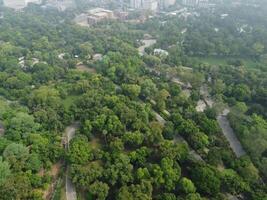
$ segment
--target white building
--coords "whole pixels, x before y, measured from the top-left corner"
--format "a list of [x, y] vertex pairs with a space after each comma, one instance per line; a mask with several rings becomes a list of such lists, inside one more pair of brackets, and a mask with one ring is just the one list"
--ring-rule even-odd
[[130, 3], [130, 7], [135, 9], [139, 9], [142, 8], [142, 0], [131, 0]]
[[136, 9], [143, 9], [147, 10], [156, 11], [158, 8], [159, 0], [130, 0], [130, 7]]
[[4, 6], [12, 8], [17, 10], [25, 8], [29, 3], [33, 3], [40, 4], [41, 2], [41, 0], [5, 0], [4, 1], [3, 0]]
[[176, 2], [176, 0], [159, 0], [159, 5], [161, 9], [167, 8], [175, 4]]
[[158, 1], [156, 0], [143, 0], [142, 5], [143, 9], [154, 11], [156, 11], [158, 8]]
[[183, 4], [187, 6], [197, 6], [199, 4], [199, 0], [183, 0]]

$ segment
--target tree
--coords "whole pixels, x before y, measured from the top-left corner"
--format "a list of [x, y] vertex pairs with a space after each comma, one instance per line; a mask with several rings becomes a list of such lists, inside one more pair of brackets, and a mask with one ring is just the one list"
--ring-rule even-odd
[[149, 132], [148, 141], [153, 145], [155, 145], [162, 141], [163, 139], [162, 133], [163, 129], [162, 125], [158, 122], [151, 122], [150, 125], [151, 131]]
[[201, 198], [200, 194], [196, 193], [194, 194], [188, 194], [185, 199], [186, 200], [204, 200], [204, 198]]
[[119, 154], [112, 155], [111, 162], [108, 162], [105, 166], [105, 171], [104, 175], [106, 179], [111, 185], [115, 185], [116, 183], [124, 185], [133, 181], [133, 166], [130, 162], [130, 158], [126, 155], [122, 153], [117, 153]]
[[254, 43], [252, 47], [255, 52], [256, 55], [258, 55], [262, 54], [265, 48], [266, 47], [262, 44], [258, 42], [257, 42], [255, 43]]
[[29, 152], [28, 148], [27, 148], [21, 144], [11, 143], [13, 144], [9, 144], [4, 151], [3, 154], [4, 159], [7, 160], [11, 167], [11, 169], [13, 169], [16, 171], [18, 171], [24, 168], [29, 157]]
[[1, 199], [30, 199], [32, 190], [29, 178], [27, 176], [23, 175], [13, 175], [15, 176], [10, 176], [10, 178], [8, 178], [0, 188], [0, 195]]
[[192, 145], [194, 149], [202, 149], [208, 146], [209, 144], [209, 137], [205, 134], [201, 132], [197, 132], [197, 133], [190, 135], [189, 140]]
[[33, 92], [29, 97], [28, 102], [29, 107], [34, 108], [38, 107], [42, 107], [46, 108], [48, 107], [55, 108], [53, 109], [59, 108], [61, 100], [60, 99], [60, 95], [59, 91], [53, 88], [51, 88], [47, 86], [43, 86], [34, 91]]
[[183, 177], [179, 182], [179, 188], [182, 192], [186, 194], [195, 193], [196, 191], [196, 189], [193, 182], [189, 179], [185, 177]]
[[2, 160], [2, 157], [0, 157], [0, 188], [3, 183], [4, 185], [4, 183], [11, 174], [10, 166], [8, 162]]
[[124, 94], [128, 96], [132, 99], [136, 99], [140, 94], [141, 90], [141, 87], [139, 85], [133, 84], [122, 84], [122, 89]]
[[191, 172], [192, 174], [192, 179], [193, 181], [197, 187], [198, 191], [202, 192], [202, 193], [214, 196], [215, 195], [220, 191], [221, 182], [219, 178], [218, 173], [217, 171], [207, 166], [200, 166], [193, 168]]
[[159, 144], [159, 149], [158, 147], [159, 154], [162, 158], [167, 157], [171, 159], [176, 160], [182, 161], [185, 160], [188, 155], [188, 146], [184, 143], [175, 143], [172, 141], [165, 140]]
[[103, 176], [103, 168], [100, 164], [99, 162], [93, 162], [91, 163], [86, 165], [82, 165], [72, 164], [70, 169], [72, 181], [79, 186], [85, 188], [87, 188], [101, 177]]
[[235, 86], [234, 87], [232, 93], [233, 96], [239, 101], [245, 101], [250, 100], [251, 96], [251, 91], [249, 87], [247, 85], [243, 84], [239, 84]]
[[79, 50], [78, 48], [81, 57], [87, 59], [89, 59], [90, 58], [92, 53], [93, 53], [92, 44], [88, 42], [86, 42], [84, 43], [79, 45]]
[[123, 136], [123, 141], [128, 144], [130, 145], [137, 146], [142, 144], [144, 140], [144, 133], [143, 135], [140, 131], [137, 131], [133, 132], [126, 132]]
[[88, 140], [85, 136], [77, 136], [70, 142], [70, 146], [68, 154], [68, 158], [71, 163], [80, 164], [85, 164], [93, 159], [93, 154], [89, 145]]
[[27, 164], [27, 168], [31, 170], [36, 173], [37, 172], [41, 169], [42, 165], [42, 163], [39, 158], [39, 155], [35, 153], [34, 153], [32, 154], [31, 154], [29, 159], [28, 160]]
[[129, 155], [130, 158], [132, 163], [133, 163], [138, 166], [145, 166], [145, 164], [147, 160], [151, 154], [151, 149], [150, 149], [146, 147], [141, 147], [141, 148], [131, 152]]
[[131, 200], [152, 200], [152, 186], [150, 182], [148, 181], [142, 181], [141, 184], [126, 186], [126, 185], [121, 187], [118, 193], [116, 200], [126, 200], [124, 199]]
[[108, 195], [109, 187], [107, 184], [100, 181], [95, 181], [94, 183], [89, 186], [89, 192], [94, 195], [96, 200], [105, 200]]
[[141, 93], [140, 93], [143, 98], [153, 98], [155, 96], [157, 89], [156, 84], [150, 79], [145, 79], [141, 84]]
[[249, 190], [249, 187], [247, 183], [243, 181], [241, 177], [233, 170], [229, 169], [222, 171], [222, 185], [226, 190], [228, 192], [232, 194], [239, 194], [245, 192]]
[[175, 162], [172, 160], [168, 158], [163, 158], [161, 161], [161, 167], [163, 172], [164, 184], [164, 189], [165, 187], [167, 191], [171, 191], [174, 190], [179, 180], [181, 173], [181, 169], [179, 165]]
[[40, 124], [36, 123], [35, 124], [34, 117], [28, 114], [23, 112], [19, 112], [12, 118], [8, 121], [7, 129], [6, 133], [9, 139], [10, 137], [12, 140], [19, 141], [22, 139], [26, 140], [29, 134], [37, 132], [40, 127]]

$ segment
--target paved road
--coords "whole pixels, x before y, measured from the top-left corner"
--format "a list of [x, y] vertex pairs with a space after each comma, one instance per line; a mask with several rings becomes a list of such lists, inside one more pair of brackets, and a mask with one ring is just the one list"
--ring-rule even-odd
[[153, 45], [157, 42], [155, 39], [148, 39], [146, 40], [141, 40], [141, 42], [145, 45], [143, 45], [138, 48], [139, 54], [139, 55], [143, 56], [145, 53], [145, 48], [149, 47]]
[[156, 112], [155, 113], [156, 120], [162, 125], [165, 125], [166, 121], [165, 120], [161, 115]]
[[177, 133], [174, 139], [175, 142], [181, 142], [186, 143], [189, 148], [189, 155], [191, 155], [194, 159], [198, 161], [202, 161], [205, 162], [201, 156], [193, 149], [192, 149], [185, 139], [181, 136], [178, 134]]
[[[77, 196], [75, 187], [71, 180], [69, 176], [69, 167], [67, 167], [66, 176], [66, 199], [69, 200], [77, 200]], [[68, 150], [69, 146], [69, 142], [74, 138], [75, 134], [76, 131], [78, 127], [78, 123], [75, 123], [68, 127], [67, 127], [65, 132], [67, 139], [66, 150]]]
[[227, 118], [227, 113], [228, 115], [229, 111], [228, 109], [225, 109], [222, 114], [218, 115], [217, 120], [223, 132], [223, 133], [227, 139], [230, 144], [231, 147], [234, 152], [238, 158], [246, 154], [241, 144], [235, 134], [232, 128], [231, 127], [229, 122]]
[[[230, 111], [229, 109], [224, 109], [222, 113], [221, 114], [217, 116], [217, 120], [221, 128], [224, 135], [230, 144], [230, 146], [235, 154], [238, 158], [246, 154], [240, 142], [236, 136], [232, 128], [231, 127], [229, 122], [227, 116]], [[211, 107], [214, 105], [214, 101], [210, 98], [209, 92], [207, 86], [208, 85], [203, 85], [200, 90], [200, 94], [202, 95], [207, 106]]]

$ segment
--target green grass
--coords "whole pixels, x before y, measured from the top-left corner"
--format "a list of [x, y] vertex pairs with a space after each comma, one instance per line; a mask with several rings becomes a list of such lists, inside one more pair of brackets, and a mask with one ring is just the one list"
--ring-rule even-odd
[[237, 57], [223, 57], [213, 56], [209, 56], [207, 57], [191, 57], [195, 59], [196, 59], [201, 62], [206, 63], [210, 65], [227, 65], [229, 60], [242, 60], [244, 64], [245, 67], [250, 68], [256, 68], [260, 62], [253, 59]]
[[70, 95], [71, 96], [67, 96], [66, 99], [63, 100], [63, 104], [66, 109], [70, 108], [70, 107], [75, 101], [76, 100], [78, 99], [78, 96]]

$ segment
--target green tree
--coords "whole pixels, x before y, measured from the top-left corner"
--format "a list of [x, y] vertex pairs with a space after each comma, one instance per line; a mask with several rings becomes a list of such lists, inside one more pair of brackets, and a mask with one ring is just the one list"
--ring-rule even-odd
[[76, 136], [70, 143], [70, 145], [68, 154], [68, 158], [71, 163], [80, 164], [85, 164], [93, 159], [93, 154], [89, 145], [88, 140], [85, 136]]
[[11, 169], [18, 171], [24, 168], [29, 157], [30, 156], [28, 148], [24, 146], [21, 144], [11, 143], [13, 144], [9, 144], [4, 151], [3, 154], [4, 159], [7, 160], [11, 167]]
[[96, 200], [105, 200], [108, 195], [109, 187], [107, 184], [100, 181], [95, 181], [94, 183], [89, 186], [89, 192], [94, 195]]
[[140, 94], [141, 90], [141, 87], [139, 85], [133, 84], [122, 84], [122, 89], [124, 94], [128, 96], [132, 99], [136, 99]]
[[194, 168], [193, 168], [191, 172], [192, 174], [192, 179], [195, 184], [197, 187], [198, 191], [202, 192], [202, 193], [214, 196], [219, 193], [221, 184], [221, 182], [219, 178], [219, 175], [217, 171], [209, 167], [203, 166], [199, 166]]
[[191, 193], [195, 193], [196, 191], [196, 189], [193, 182], [189, 179], [185, 177], [183, 177], [179, 182], [179, 188], [183, 193], [187, 194]]
[[0, 188], [3, 183], [4, 185], [4, 183], [11, 174], [10, 166], [8, 162], [2, 160], [2, 157], [0, 157]]

